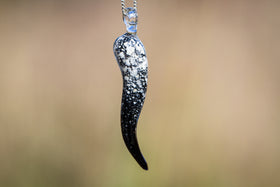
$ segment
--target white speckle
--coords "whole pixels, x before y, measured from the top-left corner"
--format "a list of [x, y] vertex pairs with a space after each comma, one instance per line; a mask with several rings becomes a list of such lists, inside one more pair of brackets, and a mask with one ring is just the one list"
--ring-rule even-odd
[[123, 71], [126, 72], [128, 68], [125, 66], [124, 68], [123, 66]]
[[132, 65], [136, 65], [135, 58], [130, 58], [130, 62]]
[[122, 59], [125, 57], [124, 53], [122, 52], [120, 52], [119, 55]]
[[137, 80], [137, 83], [139, 87], [142, 87], [141, 82], [140, 80]]
[[129, 77], [127, 76], [124, 77], [125, 80], [129, 80]]
[[140, 45], [138, 45], [140, 44], [136, 45], [136, 50], [139, 51], [140, 51]]
[[148, 64], [147, 65], [147, 60], [143, 60], [143, 63], [140, 63], [139, 66], [140, 69], [144, 69], [147, 68]]
[[133, 89], [134, 94], [136, 91], [137, 93], [137, 89]]
[[128, 67], [130, 64], [130, 63], [129, 59], [127, 59], [126, 58], [125, 63]]
[[126, 48], [127, 52], [128, 55], [132, 55], [134, 52], [134, 47], [129, 46]]
[[128, 42], [125, 42], [124, 45], [126, 47], [130, 46], [129, 45]]
[[131, 72], [131, 76], [136, 76], [138, 71], [136, 70], [138, 69], [133, 69]]

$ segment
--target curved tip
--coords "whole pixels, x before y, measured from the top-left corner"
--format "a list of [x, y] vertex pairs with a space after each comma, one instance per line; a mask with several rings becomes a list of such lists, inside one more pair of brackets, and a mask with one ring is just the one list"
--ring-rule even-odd
[[148, 165], [140, 150], [136, 136], [135, 132], [128, 134], [123, 134], [123, 138], [126, 145], [126, 146], [131, 154], [137, 162], [144, 170], [148, 170]]
[[148, 170], [148, 165], [139, 148], [137, 144], [137, 147], [135, 147], [130, 149], [128, 148], [130, 152], [139, 165], [145, 170]]
[[146, 162], [142, 165], [140, 165], [144, 170], [148, 170], [148, 166]]
[[132, 153], [133, 152], [129, 150], [134, 158], [137, 162], [144, 170], [148, 170], [148, 165], [139, 148], [137, 149], [139, 150], [133, 150], [136, 152]]
[[143, 165], [139, 164], [144, 170], [148, 170], [148, 166], [146, 162], [145, 163], [141, 164]]

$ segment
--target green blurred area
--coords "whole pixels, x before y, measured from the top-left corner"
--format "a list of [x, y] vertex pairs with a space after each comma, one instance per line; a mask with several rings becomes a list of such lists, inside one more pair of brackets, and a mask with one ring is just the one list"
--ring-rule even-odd
[[280, 78], [279, 31], [280, 1], [224, 1], [220, 0], [212, 1], [155, 0], [138, 2], [139, 20], [138, 35], [146, 47], [149, 64], [149, 85], [145, 104], [137, 128], [140, 147], [149, 165], [149, 171], [145, 171], [140, 168], [127, 151], [122, 139], [120, 127], [120, 109], [122, 85], [121, 74], [113, 53], [112, 45], [115, 39], [126, 31], [121, 18], [120, 1], [107, 0], [99, 1], [44, 1], [20, 0], [16, 1], [0, 1], [0, 167], [0, 187], [85, 187], [94, 186], [107, 187], [154, 186], [167, 187], [171, 186], [212, 187], [280, 187], [280, 116]]

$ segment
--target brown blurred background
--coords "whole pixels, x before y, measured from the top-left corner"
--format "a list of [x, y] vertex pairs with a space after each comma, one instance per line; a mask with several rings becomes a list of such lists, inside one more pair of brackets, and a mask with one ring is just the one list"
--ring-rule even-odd
[[138, 35], [146, 47], [149, 63], [149, 84], [146, 102], [138, 124], [138, 137], [141, 148], [150, 168], [148, 172], [142, 170], [133, 159], [125, 148], [121, 135], [120, 124], [120, 108], [122, 85], [121, 74], [112, 50], [113, 41], [126, 30], [122, 21], [119, 0], [83, 0], [79, 1], [55, 0], [2, 0], [0, 4], [0, 187], [88, 187], [92, 186], [105, 187], [180, 186], [201, 187], [280, 187], [280, 50], [280, 0], [268, 1], [238, 0], [233, 1], [217, 0], [210, 1], [202, 0], [153, 0], [139, 1], [139, 24]]

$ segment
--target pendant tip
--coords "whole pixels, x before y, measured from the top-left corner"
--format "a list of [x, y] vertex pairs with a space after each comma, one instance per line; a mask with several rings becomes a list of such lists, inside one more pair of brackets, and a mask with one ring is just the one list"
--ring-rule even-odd
[[147, 171], [148, 169], [148, 165], [143, 156], [142, 159], [139, 160], [139, 159], [136, 160], [141, 167], [143, 169]]
[[140, 166], [145, 170], [148, 171], [148, 166], [146, 162], [144, 163], [146, 164]]

